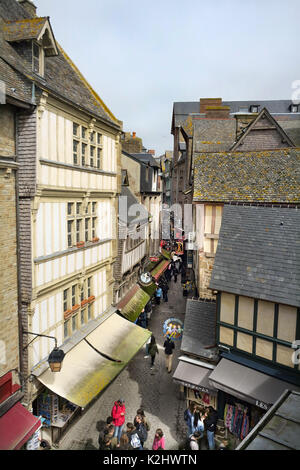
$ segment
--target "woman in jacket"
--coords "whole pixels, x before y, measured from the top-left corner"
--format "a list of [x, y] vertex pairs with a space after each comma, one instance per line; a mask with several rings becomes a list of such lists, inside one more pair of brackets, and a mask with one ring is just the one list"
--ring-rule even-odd
[[121, 446], [120, 445], [120, 440], [122, 433], [125, 421], [125, 416], [126, 410], [125, 406], [124, 401], [123, 399], [119, 399], [119, 400], [115, 402], [111, 412], [111, 416], [113, 417], [113, 424], [115, 427], [114, 437], [117, 437], [117, 447]]

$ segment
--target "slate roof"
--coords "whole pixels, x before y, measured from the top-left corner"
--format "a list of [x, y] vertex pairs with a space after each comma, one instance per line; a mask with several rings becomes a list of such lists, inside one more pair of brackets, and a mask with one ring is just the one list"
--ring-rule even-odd
[[216, 360], [218, 356], [217, 348], [215, 347], [216, 341], [216, 307], [215, 303], [196, 300], [191, 299], [187, 299], [186, 310], [184, 324], [184, 328], [181, 346], [181, 351], [190, 354], [212, 360]]
[[[120, 206], [120, 198], [119, 201], [119, 220], [130, 225], [142, 223], [148, 221], [148, 214], [146, 208], [141, 204], [139, 202], [135, 197], [131, 191], [128, 186], [121, 185], [121, 192], [120, 196], [127, 197], [126, 201], [127, 205], [126, 204], [127, 214], [127, 221], [126, 218], [126, 213], [125, 215], [122, 209], [124, 205]], [[141, 211], [135, 215], [129, 215], [130, 207], [137, 204]], [[135, 213], [137, 211], [131, 210]]]
[[213, 153], [194, 153], [194, 201], [226, 202], [237, 201], [241, 202], [294, 203], [300, 203], [300, 148], [296, 149], [288, 149], [264, 151], [235, 152], [227, 153], [223, 152]]
[[155, 167], [160, 168], [160, 165], [151, 154], [147, 153], [133, 153], [130, 155], [132, 155], [142, 162], [147, 164], [148, 163], [151, 167]]
[[[259, 112], [262, 108], [266, 107], [271, 114], [291, 113], [289, 108], [292, 103], [292, 100], [253, 100], [249, 101], [222, 101], [222, 106], [230, 106], [230, 113], [234, 114], [240, 111], [241, 108], [245, 108], [250, 109], [251, 105], [259, 105]], [[196, 114], [200, 113], [200, 99], [199, 101], [187, 102], [174, 102], [173, 109], [174, 115], [181, 115]]]
[[235, 450], [300, 450], [300, 393], [290, 390], [283, 393], [279, 399], [269, 410], [251, 431], [248, 435], [239, 445]]
[[291, 208], [233, 206], [225, 205], [224, 207], [218, 245], [209, 288], [254, 298], [300, 307], [300, 210]]
[[34, 18], [28, 19], [23, 19], [16, 21], [6, 21], [3, 27], [4, 36], [7, 41], [10, 42], [33, 39], [38, 37], [44, 26], [49, 19], [46, 17], [38, 17]]
[[[102, 120], [117, 128], [120, 128], [120, 123], [89, 84], [62, 48], [57, 43], [58, 51], [58, 55], [53, 57], [45, 57], [45, 76], [41, 77], [33, 72], [31, 68], [31, 64], [27, 63], [14, 46], [5, 39], [4, 27], [7, 26], [7, 21], [15, 21], [22, 25], [25, 18], [31, 28], [36, 23], [35, 35], [39, 27], [39, 19], [30, 19], [30, 16], [20, 4], [15, 0], [0, 0], [0, 58], [7, 66], [2, 66], [0, 79], [6, 82], [17, 72], [23, 80], [23, 90], [26, 95], [26, 100], [28, 103], [32, 102], [31, 87], [27, 92], [27, 82], [35, 83], [36, 87], [36, 95], [38, 95], [38, 90], [44, 90], [57, 97]], [[22, 33], [22, 28], [20, 28], [20, 36]], [[17, 34], [16, 28], [13, 34]]]

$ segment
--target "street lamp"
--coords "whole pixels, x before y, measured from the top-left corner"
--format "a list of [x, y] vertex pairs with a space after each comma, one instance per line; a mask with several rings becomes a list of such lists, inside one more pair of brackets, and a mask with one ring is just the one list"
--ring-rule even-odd
[[[56, 337], [52, 336], [34, 333], [33, 332], [23, 331], [23, 334], [31, 334], [35, 335], [35, 337], [39, 336], [40, 337], [47, 337], [55, 340], [55, 346], [48, 358], [48, 360], [49, 366], [52, 372], [60, 372], [65, 354], [63, 350], [57, 348], [57, 341]], [[34, 337], [27, 345], [23, 347], [23, 351], [24, 350], [36, 339]]]

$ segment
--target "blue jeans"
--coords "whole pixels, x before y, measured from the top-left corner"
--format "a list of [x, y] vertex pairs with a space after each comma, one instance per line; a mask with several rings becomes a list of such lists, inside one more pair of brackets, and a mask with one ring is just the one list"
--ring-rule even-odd
[[114, 437], [118, 437], [117, 438], [119, 444], [120, 440], [122, 433], [124, 425], [124, 424], [120, 426], [115, 426]]
[[207, 431], [207, 437], [209, 448], [209, 450], [213, 450], [215, 449], [214, 432], [212, 431]]

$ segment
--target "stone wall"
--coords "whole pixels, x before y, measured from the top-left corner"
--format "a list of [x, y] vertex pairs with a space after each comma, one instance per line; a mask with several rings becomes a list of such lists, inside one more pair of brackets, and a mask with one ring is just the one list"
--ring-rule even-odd
[[198, 285], [196, 286], [198, 290], [198, 294], [200, 298], [205, 299], [216, 299], [216, 295], [213, 295], [213, 291], [208, 288], [210, 281], [215, 257], [208, 257], [203, 253], [199, 253], [199, 270]]
[[[19, 345], [18, 322], [18, 288], [17, 265], [17, 242], [16, 219], [15, 171], [15, 170], [6, 167], [0, 163], [0, 249], [1, 269], [0, 280], [1, 284], [0, 295], [0, 377], [12, 368], [19, 368]], [[4, 130], [0, 126], [0, 131]]]

